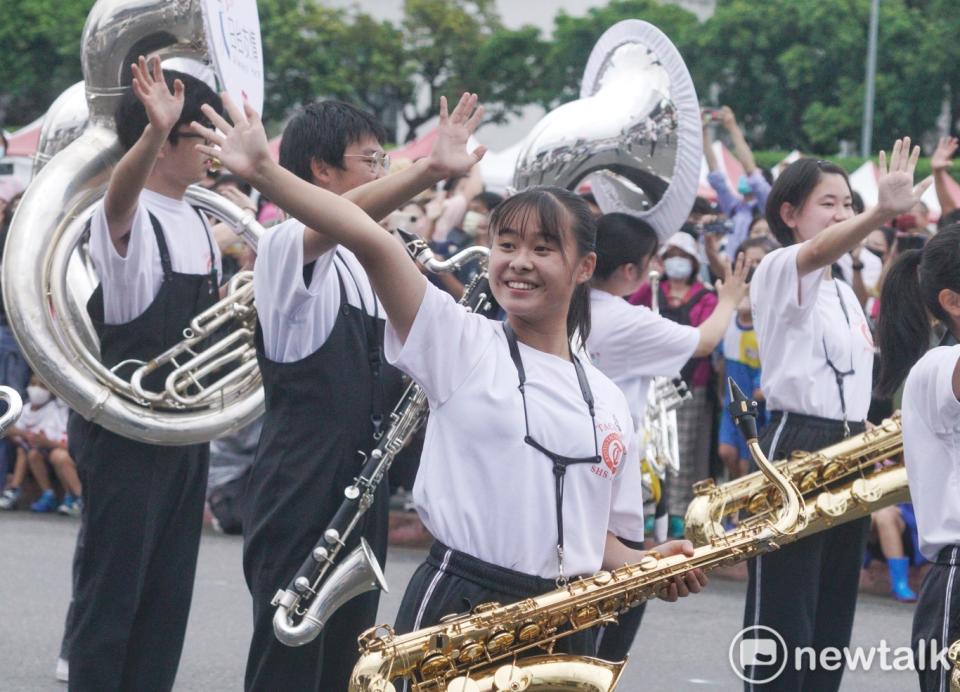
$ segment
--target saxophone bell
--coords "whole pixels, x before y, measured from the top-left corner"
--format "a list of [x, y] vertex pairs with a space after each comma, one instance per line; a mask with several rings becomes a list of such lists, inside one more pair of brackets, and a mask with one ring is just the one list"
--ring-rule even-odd
[[[272, 603], [277, 607], [273, 620], [274, 633], [280, 642], [291, 647], [298, 647], [313, 641], [319, 634], [332, 614], [351, 599], [368, 591], [379, 589], [385, 592], [389, 591], [384, 574], [366, 539], [361, 538], [361, 542], [342, 563], [334, 567], [328, 578], [316, 592], [312, 592], [310, 604], [302, 614], [297, 613], [296, 605], [304, 594], [288, 589], [277, 593]], [[303, 592], [310, 591], [309, 581], [297, 579], [294, 585], [304, 587]], [[325, 555], [319, 559], [327, 560]]]

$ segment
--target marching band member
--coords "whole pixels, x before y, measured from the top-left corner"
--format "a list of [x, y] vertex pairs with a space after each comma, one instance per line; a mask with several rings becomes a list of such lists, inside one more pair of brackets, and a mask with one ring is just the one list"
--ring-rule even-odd
[[[858, 245], [866, 235], [882, 223], [911, 208], [928, 183], [913, 187], [913, 173], [919, 153], [919, 146], [910, 154], [909, 139], [895, 142], [888, 167], [881, 151], [878, 205], [858, 215], [853, 215], [851, 188], [844, 170], [828, 162], [805, 158], [790, 165], [776, 181], [767, 202], [767, 221], [783, 247], [768, 254], [760, 263], [751, 282], [750, 293], [763, 368], [761, 383], [771, 418], [760, 442], [769, 459], [784, 459], [796, 450], [817, 450], [863, 430], [870, 399], [874, 348], [868, 323], [851, 287], [831, 277], [831, 264]], [[789, 660], [782, 673], [764, 689], [784, 690], [838, 690], [843, 670], [800, 671], [792, 657], [796, 647], [843, 647], [849, 644], [861, 565], [869, 520], [864, 518], [803, 539], [750, 561], [744, 626], [766, 626], [778, 632], [786, 643]], [[761, 685], [746, 683], [749, 690]], [[759, 668], [753, 679], [762, 678]]]
[[[427, 392], [431, 412], [414, 498], [423, 521], [438, 541], [409, 584], [397, 619], [400, 632], [433, 624], [443, 615], [492, 600], [509, 601], [550, 590], [563, 578], [635, 561], [643, 554], [625, 547], [616, 537], [642, 541], [642, 517], [636, 500], [640, 492], [639, 467], [622, 463], [632, 435], [631, 416], [622, 393], [594, 367], [575, 358], [569, 341], [574, 330], [589, 333], [589, 298], [586, 285], [593, 270], [595, 225], [584, 202], [568, 191], [541, 187], [517, 195], [496, 208], [490, 223], [493, 245], [488, 267], [492, 292], [508, 316], [503, 324], [470, 313], [428, 282], [397, 242], [348, 202], [318, 190], [270, 162], [260, 118], [248, 105], [241, 111], [226, 99], [234, 126], [213, 113], [220, 134], [198, 124], [193, 127], [221, 147], [199, 146], [201, 152], [215, 154], [294, 216], [350, 249], [365, 269], [388, 317], [385, 347], [387, 358], [412, 376]], [[451, 115], [441, 98], [440, 126], [451, 124], [473, 129], [483, 116], [475, 95], [464, 95]], [[664, 588], [668, 599], [699, 590], [705, 579], [698, 570]], [[689, 543], [674, 542], [663, 547], [662, 553], [693, 552]], [[480, 146], [471, 156], [478, 161], [485, 151]]]
[[[253, 600], [254, 626], [245, 676], [246, 689], [344, 690], [356, 656], [356, 639], [361, 632], [374, 624], [380, 591], [365, 592], [333, 616], [315, 641], [293, 649], [278, 641], [272, 628], [274, 593], [286, 586], [329, 524], [362, 463], [359, 452], [369, 452], [389, 424], [389, 414], [402, 392], [398, 373], [381, 359], [384, 314], [362, 266], [353, 254], [321, 229], [292, 219], [272, 228], [259, 244], [254, 283], [258, 322], [257, 341], [258, 361], [266, 392], [266, 411], [262, 433], [246, 491], [247, 503], [244, 537], [244, 571]], [[466, 172], [476, 161], [464, 149], [473, 127], [443, 124], [432, 154], [405, 170], [383, 178], [390, 161], [381, 147], [386, 135], [380, 122], [346, 103], [326, 101], [305, 106], [286, 126], [280, 146], [280, 165], [305, 182], [351, 199], [375, 219], [383, 218], [415, 195], [451, 174]], [[382, 566], [386, 556], [389, 509], [387, 483], [382, 483], [374, 502], [344, 548], [347, 555], [365, 536]]]
[[[960, 637], [960, 445], [960, 345], [960, 226], [951, 225], [935, 234], [921, 250], [905, 250], [888, 272], [882, 290], [878, 336], [881, 364], [877, 391], [891, 397], [906, 378], [902, 401], [902, 418], [905, 462], [923, 555], [934, 564], [925, 576], [913, 620], [912, 644], [918, 661], [921, 648], [935, 641], [937, 650], [948, 646]], [[948, 690], [950, 671], [945, 667], [917, 669], [922, 692]], [[946, 336], [937, 347], [931, 348], [931, 322], [936, 321], [946, 328]]]
[[[648, 390], [653, 378], [675, 376], [691, 357], [702, 357], [711, 354], [721, 340], [735, 308], [748, 291], [744, 278], [748, 267], [742, 258], [738, 260], [736, 271], [730, 271], [729, 261], [724, 258], [727, 279], [719, 288], [719, 302], [711, 316], [698, 327], [682, 325], [662, 317], [643, 306], [633, 306], [622, 297], [633, 294], [646, 279], [649, 263], [657, 251], [658, 241], [656, 233], [645, 221], [621, 213], [603, 215], [598, 222], [596, 247], [597, 263], [591, 282], [590, 298], [591, 328], [587, 346], [592, 362], [624, 392], [630, 411], [636, 439], [640, 439], [648, 398]], [[597, 654], [602, 659], [614, 661], [624, 660], [632, 645], [644, 611], [643, 605], [621, 616], [619, 624], [604, 627]], [[629, 463], [639, 465], [638, 453], [631, 451]]]
[[[204, 506], [209, 452], [208, 445], [159, 446], [126, 438], [89, 423], [76, 460], [85, 497], [75, 562], [74, 609], [70, 624], [69, 681], [70, 690], [171, 690], [180, 658], [192, 594]], [[201, 215], [183, 199], [187, 186], [203, 179], [210, 160], [193, 146], [201, 136], [189, 130], [189, 122], [202, 118], [201, 103], [215, 113], [222, 108], [219, 97], [202, 81], [182, 73], [161, 70], [159, 60], [140, 57], [133, 69], [132, 90], [125, 91], [115, 116], [117, 134], [125, 152], [113, 170], [105, 196], [92, 217], [89, 248], [101, 282], [87, 306], [100, 339], [103, 364], [110, 368], [128, 359], [147, 360], [178, 343], [193, 317], [218, 300], [219, 254]], [[148, 387], [164, 382], [165, 370], [148, 380]]]

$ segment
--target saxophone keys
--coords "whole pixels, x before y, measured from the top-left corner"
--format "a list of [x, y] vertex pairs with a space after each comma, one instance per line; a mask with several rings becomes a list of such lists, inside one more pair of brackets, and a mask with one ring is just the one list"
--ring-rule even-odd
[[601, 586], [605, 585], [611, 582], [613, 578], [610, 572], [606, 571], [600, 571], [593, 575], [592, 579], [595, 584]]
[[449, 656], [438, 652], [426, 656], [420, 666], [420, 673], [425, 680], [433, 679], [452, 669], [452, 662]]
[[467, 664], [471, 664], [479, 660], [484, 655], [484, 647], [479, 642], [468, 640], [462, 644], [458, 659], [462, 663]]
[[848, 474], [847, 466], [843, 463], [839, 461], [831, 461], [824, 466], [821, 474], [824, 481], [829, 482]]
[[840, 496], [828, 492], [824, 492], [819, 495], [816, 500], [816, 507], [818, 512], [823, 516], [837, 518], [841, 516], [845, 513], [847, 505], [846, 499]]
[[[802, 476], [798, 485], [801, 493], [805, 494], [813, 490], [817, 487], [820, 478], [818, 470], [812, 470]], [[825, 468], [824, 473], [824, 478], [826, 478], [827, 472]]]
[[526, 642], [533, 641], [539, 638], [543, 630], [543, 629], [539, 624], [532, 622], [527, 622], [521, 626], [518, 632], [517, 637], [520, 642]]
[[882, 490], [879, 484], [868, 479], [858, 478], [853, 482], [851, 490], [853, 497], [857, 500], [864, 503], [872, 503], [878, 501], [882, 496]]
[[649, 551], [637, 564], [642, 571], [647, 571], [655, 569], [659, 562], [661, 555], [655, 551]]
[[505, 650], [515, 642], [515, 636], [510, 632], [501, 630], [493, 633], [487, 641], [487, 649], [492, 654], [498, 654]]
[[533, 680], [533, 675], [522, 668], [512, 664], [501, 666], [494, 674], [494, 689], [498, 692], [520, 692], [529, 688]]

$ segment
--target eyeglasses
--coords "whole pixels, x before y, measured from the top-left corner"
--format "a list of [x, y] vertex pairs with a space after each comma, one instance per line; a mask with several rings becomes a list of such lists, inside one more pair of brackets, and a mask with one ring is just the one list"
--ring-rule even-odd
[[356, 158], [361, 159], [368, 163], [373, 170], [380, 168], [385, 172], [389, 171], [391, 163], [390, 157], [385, 152], [379, 151], [371, 154], [366, 154], [352, 155], [344, 154], [342, 158]]

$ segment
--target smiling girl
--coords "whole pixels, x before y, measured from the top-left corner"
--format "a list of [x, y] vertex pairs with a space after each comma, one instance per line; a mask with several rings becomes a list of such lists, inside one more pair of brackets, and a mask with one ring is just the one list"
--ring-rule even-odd
[[[913, 173], [919, 153], [907, 139], [894, 143], [888, 171], [885, 154], [881, 151], [878, 205], [855, 217], [852, 206], [852, 192], [844, 170], [828, 162], [804, 158], [784, 170], [771, 190], [766, 211], [768, 223], [783, 248], [771, 252], [759, 263], [749, 288], [763, 371], [760, 381], [771, 417], [760, 443], [770, 459], [784, 459], [796, 450], [815, 451], [862, 431], [870, 400], [874, 347], [867, 321], [851, 286], [832, 278], [831, 265], [859, 244], [875, 228], [911, 208], [930, 182], [913, 187]], [[825, 647], [843, 647], [849, 644], [861, 563], [870, 519], [863, 518], [806, 538], [750, 562], [744, 625], [770, 627], [781, 635], [790, 653], [797, 647], [812, 647], [818, 652]], [[801, 661], [791, 661], [766, 690], [837, 690], [843, 669], [803, 671]], [[749, 677], [764, 678], [762, 667]], [[761, 686], [747, 683], [747, 690]]]
[[[639, 469], [622, 461], [632, 438], [631, 414], [622, 392], [593, 366], [576, 358], [570, 341], [576, 331], [584, 340], [589, 332], [589, 281], [595, 265], [595, 225], [586, 205], [568, 190], [541, 187], [518, 194], [498, 207], [490, 221], [489, 279], [493, 295], [508, 315], [502, 324], [469, 312], [427, 281], [399, 243], [351, 203], [304, 183], [271, 162], [259, 117], [247, 106], [244, 113], [230, 103], [233, 127], [213, 113], [222, 135], [195, 124], [195, 131], [210, 136], [220, 149], [200, 145], [310, 227], [321, 228], [355, 254], [367, 272], [389, 318], [384, 346], [388, 360], [415, 379], [427, 394], [431, 412], [414, 497], [421, 519], [438, 541], [409, 584], [398, 617], [399, 632], [435, 624], [442, 615], [464, 611], [486, 601], [509, 602], [551, 590], [566, 578], [637, 561], [644, 553], [627, 548], [616, 537], [640, 542], [643, 537]], [[441, 120], [478, 121], [483, 116], [475, 95], [465, 94], [451, 115], [441, 98]], [[706, 579], [697, 571], [672, 582], [663, 595], [670, 600], [699, 590]], [[693, 553], [689, 542], [672, 542], [660, 547], [661, 554]], [[593, 645], [585, 640], [580, 651], [590, 653]]]

